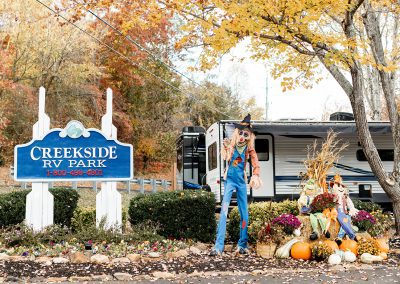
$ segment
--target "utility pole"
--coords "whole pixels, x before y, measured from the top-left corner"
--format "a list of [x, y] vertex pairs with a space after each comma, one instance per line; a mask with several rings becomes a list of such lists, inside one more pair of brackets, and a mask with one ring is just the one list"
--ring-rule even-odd
[[268, 119], [269, 111], [269, 102], [268, 98], [269, 92], [268, 75], [268, 74], [267, 72], [266, 79], [266, 97], [265, 114], [265, 119], [266, 121], [270, 120]]

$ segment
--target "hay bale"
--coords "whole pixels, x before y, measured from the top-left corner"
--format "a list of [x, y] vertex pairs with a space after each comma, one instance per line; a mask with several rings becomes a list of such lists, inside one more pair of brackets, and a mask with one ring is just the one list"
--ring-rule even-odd
[[[312, 233], [312, 229], [310, 219], [308, 215], [301, 215], [296, 217], [302, 222], [303, 226], [301, 230], [301, 236], [304, 237], [305, 241], [311, 244], [315, 242], [310, 240], [309, 237]], [[338, 221], [334, 222], [332, 222], [328, 231], [329, 231], [331, 235], [330, 239], [334, 239], [337, 235], [339, 231], [340, 227], [340, 225]], [[319, 227], [320, 231], [320, 235], [319, 237], [316, 241], [326, 240], [327, 238], [321, 233], [321, 229]]]

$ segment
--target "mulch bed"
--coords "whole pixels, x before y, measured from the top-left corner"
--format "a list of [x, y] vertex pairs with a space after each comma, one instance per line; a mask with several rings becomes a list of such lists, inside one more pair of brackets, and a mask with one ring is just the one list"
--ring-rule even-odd
[[[296, 269], [315, 270], [325, 270], [329, 269], [329, 265], [325, 262], [307, 261], [297, 261], [293, 259], [287, 259], [283, 260], [275, 259], [266, 259], [260, 258], [253, 254], [245, 257], [231, 254], [226, 254], [221, 258], [213, 258], [206, 256], [192, 256], [171, 260], [148, 261], [135, 264], [102, 265], [89, 263], [85, 264], [55, 264], [48, 266], [38, 263], [30, 261], [12, 262], [9, 261], [0, 263], [0, 276], [6, 278], [15, 277], [19, 279], [43, 277], [43, 278], [56, 277], [87, 276], [104, 274], [111, 275], [117, 272], [129, 273], [133, 276], [148, 275], [156, 271], [164, 271], [179, 274], [184, 273], [189, 274], [194, 272], [221, 271], [228, 271], [233, 273], [236, 271], [251, 272], [255, 270], [292, 270]], [[388, 261], [384, 263], [387, 266], [398, 266], [400, 262], [400, 254], [391, 254]]]

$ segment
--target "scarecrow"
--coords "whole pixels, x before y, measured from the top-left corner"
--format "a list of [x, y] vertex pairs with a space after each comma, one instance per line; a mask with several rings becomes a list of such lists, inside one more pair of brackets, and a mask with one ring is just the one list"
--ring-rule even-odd
[[329, 228], [327, 225], [327, 219], [325, 215], [321, 212], [313, 213], [312, 212], [311, 204], [316, 196], [322, 193], [321, 188], [317, 184], [314, 179], [309, 179], [305, 185], [302, 191], [298, 200], [298, 204], [300, 213], [305, 215], [309, 214], [312, 231], [310, 235], [310, 240], [316, 240], [319, 236], [319, 225], [323, 234], [328, 238], [330, 238], [330, 234], [328, 230]]
[[217, 232], [216, 242], [209, 255], [214, 256], [222, 254], [224, 248], [224, 244], [226, 229], [226, 222], [229, 206], [233, 192], [236, 191], [238, 207], [240, 215], [240, 238], [238, 242], [237, 253], [242, 254], [248, 254], [247, 244], [248, 238], [247, 234], [248, 222], [247, 191], [247, 185], [246, 164], [249, 159], [253, 168], [253, 173], [250, 182], [250, 186], [254, 189], [261, 187], [261, 181], [259, 177], [260, 168], [254, 144], [255, 136], [250, 122], [252, 117], [248, 114], [239, 124], [235, 124], [235, 130], [230, 140], [225, 137], [221, 151], [222, 158], [228, 162], [224, 175], [224, 195], [222, 203], [221, 212]]
[[351, 217], [357, 214], [358, 212], [349, 196], [348, 188], [343, 184], [343, 180], [339, 174], [336, 174], [333, 179], [330, 183], [332, 185], [332, 193], [335, 194], [337, 202], [336, 209], [338, 213], [337, 218], [341, 226], [337, 237], [336, 242], [340, 245], [344, 236], [347, 235], [350, 239], [358, 241], [351, 224]]

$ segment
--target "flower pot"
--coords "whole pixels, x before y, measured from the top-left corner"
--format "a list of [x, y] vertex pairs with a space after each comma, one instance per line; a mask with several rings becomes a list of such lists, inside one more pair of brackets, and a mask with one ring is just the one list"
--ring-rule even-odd
[[274, 256], [275, 251], [277, 247], [277, 244], [273, 243], [261, 243], [257, 242], [256, 251], [257, 251], [257, 255], [267, 259], [269, 258], [273, 258]]

